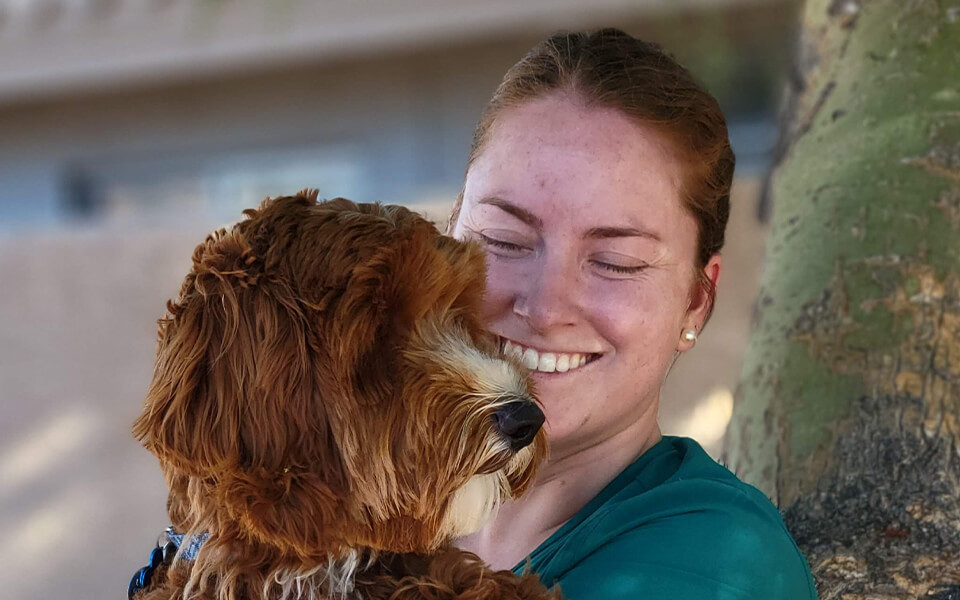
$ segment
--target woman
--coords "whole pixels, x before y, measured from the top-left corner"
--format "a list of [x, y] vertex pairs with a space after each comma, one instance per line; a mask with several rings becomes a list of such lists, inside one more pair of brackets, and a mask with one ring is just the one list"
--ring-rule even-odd
[[531, 569], [572, 600], [591, 598], [807, 600], [817, 596], [808, 568], [770, 500], [709, 458], [694, 440], [661, 436], [657, 422], [659, 392], [675, 357], [691, 349], [710, 314], [718, 280], [734, 162], [723, 117], [716, 101], [661, 49], [609, 28], [595, 33], [559, 34], [541, 43], [509, 71], [484, 112], [474, 138], [463, 190], [451, 216], [449, 232], [458, 238], [478, 240], [488, 251], [488, 294], [484, 304], [489, 329], [532, 370], [546, 414], [551, 456], [534, 488], [521, 499], [502, 507], [492, 524], [457, 543], [499, 568]]

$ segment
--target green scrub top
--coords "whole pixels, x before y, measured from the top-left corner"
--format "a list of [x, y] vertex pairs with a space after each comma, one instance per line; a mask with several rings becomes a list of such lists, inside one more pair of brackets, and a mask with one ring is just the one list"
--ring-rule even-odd
[[[762, 492], [743, 482], [709, 456], [695, 440], [666, 435], [625, 470], [530, 555], [529, 567], [548, 587], [557, 584], [566, 600], [604, 599], [689, 600], [816, 600], [816, 590], [808, 565], [787, 530], [777, 509]], [[513, 569], [517, 574], [527, 570], [526, 559]]]

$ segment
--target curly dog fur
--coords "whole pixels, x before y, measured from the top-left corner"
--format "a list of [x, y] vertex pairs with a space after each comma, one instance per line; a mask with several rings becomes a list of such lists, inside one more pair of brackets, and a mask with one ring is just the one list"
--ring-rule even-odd
[[169, 488], [168, 513], [178, 532], [210, 534], [193, 562], [179, 555], [161, 569], [137, 600], [204, 599], [229, 600], [307, 598], [410, 599], [555, 598], [536, 578], [489, 570], [476, 556], [451, 547], [450, 539], [479, 529], [503, 499], [523, 492], [531, 483], [547, 446], [540, 430], [523, 444], [511, 443], [495, 425], [499, 409], [533, 402], [531, 386], [520, 366], [502, 355], [479, 321], [485, 261], [481, 249], [440, 235], [430, 223], [402, 207], [358, 204], [342, 199], [317, 203], [315, 191], [296, 195], [268, 200], [235, 225], [213, 233], [194, 251], [192, 268], [158, 328], [158, 355], [143, 412], [133, 426], [134, 435], [158, 458]]

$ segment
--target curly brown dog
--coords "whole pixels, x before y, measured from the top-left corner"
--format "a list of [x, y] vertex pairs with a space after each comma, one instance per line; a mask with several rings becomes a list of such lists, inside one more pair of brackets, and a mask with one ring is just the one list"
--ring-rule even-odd
[[450, 539], [477, 530], [504, 498], [524, 492], [545, 453], [541, 414], [522, 368], [503, 355], [478, 322], [485, 260], [481, 249], [440, 235], [430, 223], [400, 206], [360, 205], [341, 199], [317, 203], [316, 193], [306, 192], [266, 201], [239, 223], [210, 235], [194, 252], [193, 265], [167, 315], [159, 321], [157, 361], [143, 412], [134, 425], [134, 435], [158, 458], [169, 487], [168, 512], [175, 529], [188, 535], [209, 535], [192, 561], [181, 552], [161, 568], [138, 600], [203, 598], [221, 600], [309, 598], [407, 599], [556, 598], [535, 578], [490, 570], [474, 555], [452, 548]]

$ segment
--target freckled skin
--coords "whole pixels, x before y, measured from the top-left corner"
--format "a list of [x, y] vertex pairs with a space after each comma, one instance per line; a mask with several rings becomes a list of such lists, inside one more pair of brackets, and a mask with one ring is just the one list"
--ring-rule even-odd
[[[481, 239], [488, 249], [488, 288], [483, 309], [489, 331], [540, 350], [600, 353], [599, 360], [567, 373], [533, 375], [547, 416], [546, 426], [554, 457], [572, 454], [645, 423], [635, 435], [659, 438], [656, 417], [660, 387], [675, 353], [693, 346], [682, 339], [682, 330], [694, 326], [698, 331], [705, 315], [705, 299], [695, 288], [696, 222], [682, 205], [678, 189], [679, 167], [659, 137], [613, 109], [586, 107], [568, 95], [558, 94], [527, 102], [499, 114], [488, 143], [469, 169], [465, 182], [463, 206], [453, 232], [456, 237]], [[587, 232], [600, 227], [629, 227], [654, 233], [660, 241], [645, 237], [591, 238]], [[493, 196], [532, 213], [542, 224], [532, 227], [502, 208], [483, 201]], [[715, 280], [719, 274], [719, 257], [713, 258], [706, 271]], [[604, 268], [610, 264], [642, 270], [625, 274]], [[507, 251], [491, 244], [490, 239], [522, 249]]]

